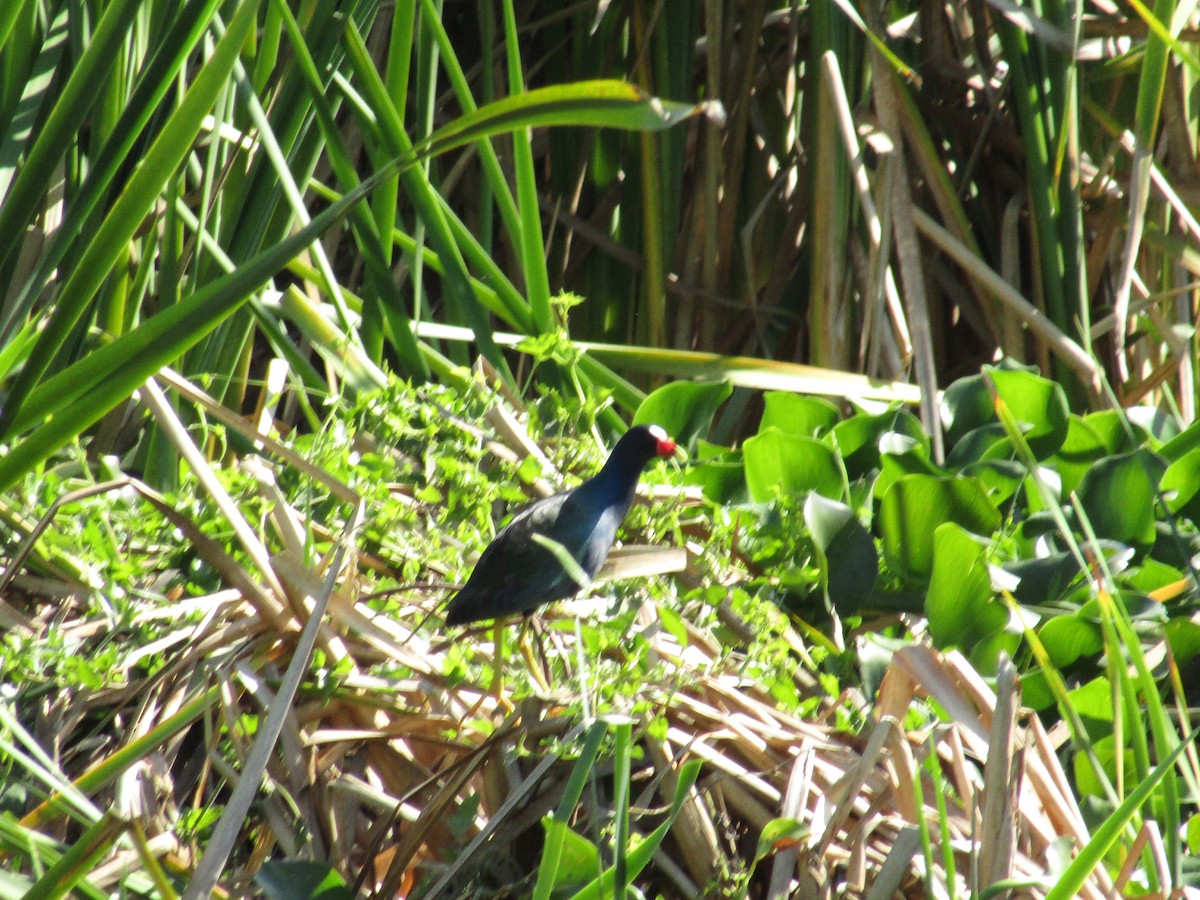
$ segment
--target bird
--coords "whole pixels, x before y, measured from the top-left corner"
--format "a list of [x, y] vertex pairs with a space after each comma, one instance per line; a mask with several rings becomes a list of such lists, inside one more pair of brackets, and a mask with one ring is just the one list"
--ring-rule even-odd
[[[594, 578], [610, 552], [618, 528], [630, 508], [640, 475], [652, 459], [674, 455], [677, 446], [659, 425], [634, 425], [618, 440], [601, 471], [578, 487], [537, 501], [519, 511], [483, 551], [464, 587], [448, 602], [444, 623], [449, 627], [519, 614], [527, 616], [539, 606], [577, 594]], [[577, 565], [565, 565], [560, 554], [565, 551]]]

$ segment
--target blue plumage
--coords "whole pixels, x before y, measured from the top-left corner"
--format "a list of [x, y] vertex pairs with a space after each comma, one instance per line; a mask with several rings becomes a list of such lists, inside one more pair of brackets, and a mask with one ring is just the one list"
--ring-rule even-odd
[[562, 545], [590, 580], [598, 573], [611, 548], [619, 526], [631, 506], [639, 475], [652, 458], [674, 454], [675, 445], [658, 426], [635, 426], [618, 441], [600, 473], [573, 490], [540, 500], [523, 509], [502, 529], [484, 551], [464, 588], [450, 600], [446, 612], [446, 625], [451, 626], [520, 613], [527, 614], [542, 604], [572, 596], [582, 589], [551, 550], [533, 538], [535, 534]]

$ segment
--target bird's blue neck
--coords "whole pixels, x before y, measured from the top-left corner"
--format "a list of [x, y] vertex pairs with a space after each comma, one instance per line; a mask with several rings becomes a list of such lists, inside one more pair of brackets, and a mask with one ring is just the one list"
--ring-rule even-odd
[[589, 492], [602, 499], [606, 504], [621, 503], [627, 506], [632, 500], [641, 471], [640, 467], [631, 466], [628, 461], [611, 456], [602, 469], [588, 484]]

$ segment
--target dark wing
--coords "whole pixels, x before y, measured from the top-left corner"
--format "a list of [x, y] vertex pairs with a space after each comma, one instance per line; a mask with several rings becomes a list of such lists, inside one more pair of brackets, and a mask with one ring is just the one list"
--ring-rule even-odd
[[552, 537], [569, 494], [560, 494], [537, 502], [524, 510], [502, 529], [483, 552], [464, 588], [450, 600], [446, 610], [446, 625], [456, 625], [527, 612], [545, 603], [571, 596], [580, 589], [550, 551], [532, 538], [533, 533], [544, 534], [561, 541], [574, 556], [577, 551], [565, 541]]

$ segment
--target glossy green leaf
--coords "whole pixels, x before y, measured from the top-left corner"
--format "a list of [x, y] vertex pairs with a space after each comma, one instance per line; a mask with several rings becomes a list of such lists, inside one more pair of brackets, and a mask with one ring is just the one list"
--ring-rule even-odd
[[800, 395], [785, 391], [769, 391], [764, 394], [764, 411], [759, 427], [760, 432], [774, 426], [786, 435], [819, 438], [839, 421], [839, 413], [836, 406], [823, 398]]
[[946, 460], [947, 466], [951, 468], [963, 467], [984, 460], [1003, 460], [1012, 458], [1015, 454], [1012, 444], [999, 422], [992, 422], [968, 431], [953, 447]]
[[748, 498], [744, 467], [741, 452], [718, 446], [699, 440], [696, 445], [695, 457], [684, 470], [683, 480], [685, 484], [700, 486], [706, 498], [715, 503], [726, 505], [746, 502]]
[[1069, 418], [1067, 434], [1062, 445], [1049, 462], [1059, 474], [1061, 481], [1061, 491], [1064, 496], [1077, 489], [1085, 473], [1097, 460], [1112, 454], [1107, 438], [1090, 422], [1071, 414]]
[[995, 421], [993, 403], [982, 375], [972, 375], [955, 380], [942, 394], [940, 411], [943, 426], [946, 431], [947, 446], [952, 448], [969, 432]]
[[993, 599], [993, 592], [983, 545], [974, 537], [953, 521], [938, 525], [934, 533], [932, 571], [925, 601], [925, 612], [929, 622], [930, 635], [937, 647], [959, 647], [969, 655], [976, 646], [1004, 629], [1008, 621], [1008, 613], [1004, 606]]
[[877, 522], [882, 537], [884, 553], [889, 565], [905, 575], [919, 579], [928, 578], [932, 572], [934, 536], [939, 526], [947, 522], [954, 522], [973, 534], [988, 536], [1000, 526], [1000, 514], [979, 481], [970, 478], [911, 475], [899, 480], [883, 494]]
[[269, 900], [352, 900], [354, 894], [340, 874], [328, 864], [299, 859], [266, 861], [254, 878]]
[[1054, 666], [1061, 669], [1071, 665], [1082, 656], [1090, 657], [1099, 653], [1103, 646], [1103, 639], [1098, 625], [1077, 615], [1064, 615], [1053, 617], [1045, 622], [1039, 630], [1038, 634]]
[[1173, 656], [1177, 664], [1183, 665], [1193, 659], [1200, 651], [1200, 624], [1193, 621], [1189, 618], [1173, 618], [1163, 627]]
[[880, 446], [886, 448], [880, 455], [880, 468], [878, 476], [873, 480], [873, 489], [880, 497], [897, 480], [911, 474], [923, 474], [938, 476], [946, 474], [930, 460], [927, 446], [911, 441], [905, 436], [892, 432], [880, 437]]
[[841, 498], [845, 490], [840, 467], [833, 451], [821, 442], [808, 438], [788, 436], [774, 427], [746, 440], [743, 447], [746, 483], [752, 500], [757, 503], [768, 502], [778, 494], [802, 499], [810, 490], [831, 498]]
[[728, 381], [705, 382], [677, 381], [660, 387], [647, 396], [633, 417], [633, 424], [657, 424], [663, 427], [676, 442], [690, 449], [698, 437], [707, 433], [717, 409], [729, 398], [733, 389]]
[[[1108, 796], [1104, 785], [1113, 783], [1117, 775], [1115, 742], [1111, 735], [1106, 735], [1094, 740], [1092, 748], [1096, 759], [1103, 769], [1103, 775], [1095, 771], [1092, 760], [1088, 754], [1078, 753], [1073, 760], [1073, 773], [1079, 792], [1085, 796], [1103, 799]], [[1125, 772], [1135, 771], [1136, 761], [1133, 750], [1128, 748], [1124, 752], [1123, 768]]]
[[1145, 430], [1129, 421], [1124, 411], [1111, 409], [1089, 413], [1082, 418], [1083, 423], [1097, 435], [1105, 449], [1105, 455], [1113, 455], [1117, 453], [1131, 451], [1135, 447], [1130, 441], [1129, 432], [1133, 432], [1134, 440], [1139, 444], [1148, 436]]
[[842, 456], [850, 479], [859, 478], [880, 467], [881, 445], [891, 433], [909, 437], [923, 446], [927, 453], [929, 445], [929, 439], [917, 419], [905, 409], [899, 409], [875, 415], [857, 414], [835, 425], [825, 439]]
[[1096, 535], [1126, 544], [1147, 547], [1155, 540], [1155, 522], [1154, 511], [1156, 478], [1151, 479], [1152, 467], [1149, 456], [1141, 453], [1130, 453], [1100, 460], [1089, 469], [1080, 483], [1078, 494], [1085, 513]]
[[1200, 449], [1200, 422], [1196, 422], [1161, 447], [1158, 452], [1170, 462], [1176, 461], [1193, 450]]
[[856, 613], [874, 589], [878, 574], [878, 557], [872, 537], [859, 521], [852, 508], [812, 492], [804, 503], [804, 519], [818, 552], [822, 583], [827, 599], [839, 614], [844, 616]]
[[978, 479], [998, 507], [1003, 507], [1020, 489], [1025, 477], [1025, 469], [1015, 461], [990, 459], [970, 464], [963, 468], [960, 474]]
[[1069, 410], [1065, 393], [1061, 385], [1030, 372], [988, 367], [987, 371], [996, 388], [999, 398], [1004, 401], [1037, 459], [1044, 459], [1057, 452], [1065, 440], [1068, 432]]
[[1168, 466], [1158, 484], [1170, 512], [1180, 514], [1192, 520], [1193, 523], [1200, 522], [1200, 447], [1188, 452]]
[[1004, 565], [1004, 570], [1020, 579], [1012, 595], [1022, 604], [1037, 605], [1054, 602], [1062, 598], [1072, 587], [1080, 576], [1078, 565], [1071, 553], [1063, 552], [1041, 557], [1019, 559]]
[[574, 885], [580, 885], [592, 878], [601, 867], [601, 859], [598, 847], [591, 841], [571, 829], [566, 823], [546, 816], [542, 821], [546, 834], [546, 844], [554, 844], [559, 850], [559, 858], [553, 887], [560, 889]]

